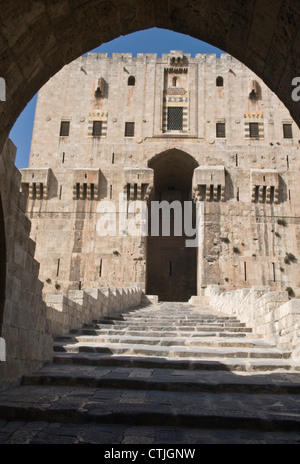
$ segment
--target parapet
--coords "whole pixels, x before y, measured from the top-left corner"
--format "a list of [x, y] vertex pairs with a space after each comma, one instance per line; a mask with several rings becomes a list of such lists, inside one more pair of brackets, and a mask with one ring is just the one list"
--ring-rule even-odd
[[255, 170], [251, 169], [251, 187], [252, 203], [279, 203], [279, 173], [275, 170], [266, 170], [268, 169]]
[[193, 191], [195, 199], [199, 201], [224, 201], [225, 185], [225, 170], [224, 166], [202, 166], [194, 169], [193, 180]]
[[127, 200], [143, 200], [147, 201], [152, 193], [153, 187], [154, 177], [154, 173], [153, 169], [149, 168], [141, 168], [124, 168], [124, 192], [127, 196]]
[[50, 178], [52, 171], [50, 168], [31, 169], [22, 169], [21, 172], [22, 175], [21, 182], [23, 190], [29, 189], [28, 194], [29, 192], [29, 199], [47, 199], [49, 190]]

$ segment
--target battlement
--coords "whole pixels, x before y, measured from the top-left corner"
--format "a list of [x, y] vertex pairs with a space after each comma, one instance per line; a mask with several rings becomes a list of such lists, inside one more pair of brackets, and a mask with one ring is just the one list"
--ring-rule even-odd
[[161, 57], [154, 53], [137, 53], [136, 56], [131, 53], [114, 53], [110, 57], [108, 53], [95, 53], [93, 52], [89, 53], [84, 57], [78, 58], [78, 60], [84, 60], [88, 62], [106, 60], [110, 62], [130, 62], [134, 63], [143, 62], [147, 62], [168, 63], [172, 59], [180, 57], [190, 63], [210, 63], [217, 62], [215, 63], [225, 64], [234, 62], [238, 64], [239, 62], [229, 54], [223, 53], [218, 58], [215, 53], [209, 54], [196, 54], [193, 56], [189, 53], [185, 53], [180, 50], [171, 50], [170, 53], [163, 53]]

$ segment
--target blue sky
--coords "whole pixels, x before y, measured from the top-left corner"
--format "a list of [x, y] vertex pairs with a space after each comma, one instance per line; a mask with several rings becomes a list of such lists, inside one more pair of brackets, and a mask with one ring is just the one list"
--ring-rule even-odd
[[[134, 57], [138, 53], [156, 53], [159, 57], [163, 53], [168, 53], [172, 50], [181, 50], [185, 53], [189, 53], [193, 56], [197, 53], [215, 53], [218, 57], [223, 52], [210, 45], [188, 36], [170, 31], [155, 28], [134, 33], [126, 36], [122, 36], [108, 43], [103, 44], [91, 52], [95, 52], [108, 53], [110, 57], [112, 53], [132, 53]], [[35, 96], [27, 106], [19, 117], [11, 131], [10, 136], [17, 148], [16, 167], [20, 169], [28, 167], [33, 126], [37, 96]]]

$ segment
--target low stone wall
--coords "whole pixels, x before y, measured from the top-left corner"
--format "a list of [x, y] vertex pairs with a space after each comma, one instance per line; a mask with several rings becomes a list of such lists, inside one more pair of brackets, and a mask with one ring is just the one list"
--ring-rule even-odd
[[66, 333], [71, 329], [80, 328], [84, 323], [88, 323], [106, 316], [113, 316], [137, 306], [141, 304], [142, 296], [142, 290], [137, 286], [126, 288], [105, 288], [78, 290], [72, 290], [68, 292], [68, 296], [57, 294], [48, 294], [45, 299], [47, 307], [47, 316], [50, 326], [50, 330], [53, 336], [61, 335]]
[[267, 340], [275, 343], [280, 348], [291, 351], [293, 359], [300, 360], [300, 299], [294, 299], [290, 300], [287, 292], [281, 291], [271, 291], [269, 287], [253, 287], [249, 289], [242, 289], [230, 292], [222, 292], [217, 285], [211, 285], [206, 288], [205, 295], [209, 297], [211, 306], [218, 311], [227, 315], [233, 315], [253, 329], [254, 333], [263, 337]]

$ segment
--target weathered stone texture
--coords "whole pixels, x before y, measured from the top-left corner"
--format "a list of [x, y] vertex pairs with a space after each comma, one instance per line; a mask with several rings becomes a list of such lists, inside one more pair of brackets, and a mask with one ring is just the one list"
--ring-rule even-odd
[[[112, 58], [104, 54], [89, 54], [74, 61], [49, 81], [39, 93], [32, 144], [29, 169], [22, 170], [23, 191], [28, 195], [27, 214], [32, 222], [32, 237], [37, 243], [37, 259], [41, 265], [41, 278], [45, 283], [44, 292], [52, 293], [56, 284], [65, 292], [71, 289], [104, 286], [126, 286], [138, 283], [147, 293], [156, 294], [163, 299], [186, 299], [201, 292], [207, 285], [218, 284], [228, 290], [256, 285], [269, 285], [276, 291], [292, 287], [297, 292], [299, 277], [299, 205], [300, 193], [297, 180], [300, 131], [281, 102], [254, 73], [229, 55], [199, 55], [192, 57], [179, 51], [173, 51], [159, 58], [154, 54], [113, 54]], [[197, 251], [184, 250], [185, 244], [175, 236], [166, 241], [121, 235], [119, 223], [126, 215], [119, 204], [119, 196], [124, 195], [127, 200], [140, 200], [149, 205], [152, 200], [191, 201], [191, 191], [195, 200], [203, 205], [202, 233]], [[99, 209], [107, 200], [114, 202], [117, 213], [116, 236], [99, 236]], [[176, 109], [182, 117], [180, 128], [170, 115]], [[68, 123], [67, 135], [60, 132], [61, 122]], [[134, 133], [126, 133], [127, 123], [134, 124]], [[287, 253], [296, 258], [286, 262]], [[99, 133], [93, 133], [98, 124]]]
[[0, 190], [3, 203], [3, 210], [5, 221], [6, 255], [6, 276], [5, 303], [1, 320], [1, 337], [6, 341], [6, 361], [0, 363], [0, 388], [3, 388], [15, 381], [24, 373], [38, 368], [44, 362], [52, 359], [52, 337], [49, 332], [46, 320], [46, 306], [42, 299], [42, 293], [43, 283], [38, 279], [39, 271], [39, 264], [34, 258], [35, 243], [29, 238], [31, 224], [24, 212], [25, 200], [23, 194], [19, 192], [21, 175], [14, 165], [16, 150], [12, 142], [8, 141], [0, 159]]

